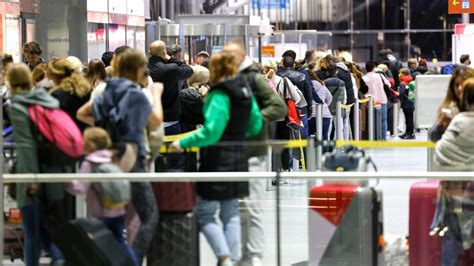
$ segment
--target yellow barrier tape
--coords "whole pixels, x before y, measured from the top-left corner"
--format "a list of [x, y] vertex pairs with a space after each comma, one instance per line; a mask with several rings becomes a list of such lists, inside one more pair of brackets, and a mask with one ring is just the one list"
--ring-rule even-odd
[[336, 141], [336, 147], [339, 147], [347, 145], [352, 145], [361, 148], [434, 148], [436, 144], [430, 141]]
[[345, 109], [349, 109], [353, 107], [352, 106], [355, 104], [346, 105], [342, 104], [344, 105], [341, 105], [341, 108]]
[[365, 103], [369, 102], [370, 98], [366, 98], [366, 99], [359, 100], [359, 103]]
[[198, 130], [193, 130], [195, 131], [192, 131], [176, 135], [164, 136], [163, 141], [164, 142], [172, 142], [178, 139], [180, 139], [188, 136], [196, 132]]

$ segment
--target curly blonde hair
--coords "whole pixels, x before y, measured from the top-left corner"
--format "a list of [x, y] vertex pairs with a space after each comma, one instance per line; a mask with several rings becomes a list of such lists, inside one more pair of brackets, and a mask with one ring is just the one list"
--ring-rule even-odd
[[48, 65], [46, 73], [47, 77], [55, 82], [56, 86], [50, 91], [51, 93], [59, 90], [73, 94], [74, 94], [80, 97], [84, 97], [90, 93], [92, 89], [90, 85], [87, 81], [82, 75], [82, 73], [77, 71], [71, 63], [67, 59], [63, 58], [58, 58], [50, 61]]
[[193, 71], [193, 75], [189, 78], [187, 82], [188, 86], [195, 89], [199, 91], [199, 93], [203, 96], [207, 95], [207, 94], [209, 90], [208, 81], [209, 83], [210, 74], [209, 70], [205, 67], [196, 65], [197, 66], [192, 66]]

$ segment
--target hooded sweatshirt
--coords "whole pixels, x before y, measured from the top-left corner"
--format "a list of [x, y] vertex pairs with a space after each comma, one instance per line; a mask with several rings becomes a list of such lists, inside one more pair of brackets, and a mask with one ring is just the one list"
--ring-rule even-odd
[[[15, 173], [48, 173], [61, 172], [60, 166], [43, 165], [39, 163], [37, 147], [37, 132], [33, 131], [34, 127], [28, 115], [28, 106], [35, 104], [51, 109], [59, 108], [59, 101], [49, 94], [46, 90], [42, 89], [36, 89], [26, 93], [16, 94], [12, 95], [11, 100], [10, 118], [14, 129], [12, 134], [16, 144], [16, 164]], [[63, 184], [55, 183], [42, 184], [39, 193], [38, 198], [49, 200], [58, 200], [64, 198], [64, 191]], [[32, 203], [31, 198], [25, 194], [25, 189], [31, 184], [17, 184], [17, 201], [19, 209]]]
[[[92, 188], [98, 184], [87, 182], [82, 182], [75, 180], [68, 184], [66, 188], [68, 192], [74, 195], [86, 195], [88, 217], [107, 218], [113, 218], [121, 216], [125, 214], [125, 207], [123, 207], [112, 209], [103, 208], [100, 203], [97, 195]], [[108, 150], [98, 150], [86, 156], [85, 160], [82, 164], [80, 170], [81, 173], [93, 173], [94, 164], [112, 163], [112, 152]]]

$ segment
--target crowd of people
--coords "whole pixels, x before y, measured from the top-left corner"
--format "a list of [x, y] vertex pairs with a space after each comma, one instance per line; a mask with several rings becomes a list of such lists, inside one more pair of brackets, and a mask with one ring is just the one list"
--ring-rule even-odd
[[[185, 63], [181, 46], [169, 46], [158, 40], [150, 45], [148, 58], [143, 52], [123, 46], [85, 64], [75, 57], [43, 59], [40, 45], [34, 41], [23, 45], [24, 63], [15, 63], [11, 57], [4, 56], [2, 73], [6, 84], [3, 90], [5, 120], [12, 125], [16, 151], [15, 173], [74, 173], [78, 162], [82, 173], [93, 173], [97, 167], [105, 164], [110, 172], [186, 171], [221, 172], [262, 172], [268, 170], [265, 141], [270, 138], [281, 139], [304, 139], [316, 134], [316, 105], [321, 103], [323, 123], [322, 134], [324, 141], [336, 138], [335, 116], [337, 104], [350, 105], [369, 96], [380, 106], [381, 124], [377, 129], [382, 141], [395, 132], [390, 111], [399, 101], [405, 117], [406, 129], [401, 139], [414, 139], [414, 107], [417, 75], [430, 74], [426, 60], [408, 59], [406, 69], [390, 50], [381, 50], [378, 62], [367, 61], [364, 71], [359, 65], [331, 55], [320, 57], [316, 51], [308, 51], [303, 60], [297, 60], [297, 53], [287, 50], [278, 61], [269, 60], [260, 65], [252, 61], [242, 43], [230, 41], [217, 53], [200, 52], [195, 56], [193, 66]], [[188, 183], [151, 184], [147, 182], [131, 182], [129, 203], [114, 208], [103, 205], [96, 191], [98, 184], [73, 181], [67, 184], [20, 184], [11, 188], [22, 214], [25, 237], [25, 261], [28, 266], [37, 266], [42, 246], [52, 258], [52, 265], [61, 265], [64, 261], [60, 248], [54, 244], [54, 237], [62, 224], [74, 218], [74, 195], [87, 194], [88, 215], [102, 220], [136, 265], [142, 265], [145, 258], [150, 256], [152, 242], [156, 235], [161, 211], [194, 211], [201, 231], [208, 241], [220, 265], [261, 265], [265, 250], [262, 199], [266, 184], [264, 180], [253, 180], [248, 182], [199, 182], [195, 185]], [[38, 134], [28, 109], [32, 105], [61, 110], [68, 115], [83, 134], [84, 156], [71, 163], [44, 158]], [[433, 139], [440, 140], [439, 149], [458, 135], [449, 133], [458, 130], [449, 124], [455, 114], [472, 110], [472, 69], [459, 67], [454, 72], [447, 97], [439, 113], [439, 122], [433, 133]], [[356, 130], [354, 108], [343, 109], [343, 138], [350, 139]], [[291, 170], [291, 160], [304, 155], [285, 150], [277, 160], [275, 167], [285, 171]], [[169, 153], [159, 154], [163, 135], [177, 135], [185, 132], [190, 133], [170, 144]], [[189, 207], [173, 206], [167, 198], [176, 196], [169, 192], [174, 189], [180, 191], [179, 197], [191, 199]], [[199, 158], [193, 153], [176, 153], [172, 151], [186, 151], [191, 147], [201, 147]], [[450, 162], [450, 158], [440, 153], [439, 161]], [[161, 167], [157, 160], [165, 158], [166, 170]], [[214, 217], [218, 210], [222, 228]], [[462, 121], [472, 119], [472, 115], [464, 115]], [[244, 145], [245, 141], [261, 145]], [[52, 218], [57, 226], [50, 226]], [[470, 59], [462, 58], [467, 65]]]

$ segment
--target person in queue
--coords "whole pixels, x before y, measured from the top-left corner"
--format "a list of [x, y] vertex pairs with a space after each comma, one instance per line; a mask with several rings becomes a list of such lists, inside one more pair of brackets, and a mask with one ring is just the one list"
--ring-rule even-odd
[[82, 106], [89, 101], [91, 92], [91, 87], [77, 67], [72, 64], [66, 58], [57, 58], [59, 59], [54, 59], [49, 62], [46, 72], [47, 77], [54, 82], [54, 85], [50, 92], [52, 96], [59, 100], [61, 109], [65, 111], [74, 121], [79, 128], [83, 131], [87, 126], [86, 124], [78, 120], [76, 117], [77, 110]]
[[460, 59], [460, 63], [463, 65], [467, 67], [471, 65], [470, 55], [468, 54], [464, 54], [462, 55], [461, 55]]
[[[276, 62], [269, 60], [264, 63], [263, 68], [263, 73], [267, 79], [273, 83], [278, 94], [283, 100], [293, 100], [298, 107], [301, 103], [307, 105], [303, 96], [299, 94], [297, 87], [287, 78], [282, 77], [276, 74], [278, 69]], [[286, 140], [290, 140], [290, 133], [291, 129], [287, 125], [288, 121], [287, 117], [277, 120], [276, 122], [275, 139]], [[290, 149], [284, 149], [281, 153], [281, 157], [277, 163], [276, 167], [280, 167], [284, 171], [288, 171], [290, 168], [289, 162], [290, 154]]]
[[41, 57], [42, 53], [43, 52], [41, 47], [38, 42], [34, 41], [32, 41], [24, 44], [22, 50], [24, 56], [25, 62], [28, 66], [31, 72], [38, 64], [45, 63], [45, 60]]
[[[182, 83], [192, 76], [193, 72], [192, 68], [183, 62], [169, 56], [166, 50], [166, 44], [162, 41], [155, 41], [150, 45], [149, 52], [150, 56], [148, 66], [153, 82], [159, 82], [163, 83], [164, 87], [162, 98], [162, 102], [164, 114], [164, 119], [165, 135], [174, 135], [182, 133], [182, 129], [179, 121], [181, 114], [180, 100], [179, 97]], [[169, 169], [175, 171], [182, 171], [184, 168], [184, 157], [180, 154], [167, 154], [168, 166]]]
[[[239, 76], [239, 64], [234, 55], [228, 52], [223, 52], [212, 55], [210, 63], [210, 81], [212, 87], [206, 99], [203, 111], [205, 119], [203, 127], [188, 137], [175, 141], [172, 145], [173, 149], [179, 150], [195, 146], [207, 148], [201, 150], [201, 163], [200, 172], [248, 172], [248, 163], [245, 153], [243, 142], [246, 138], [259, 134], [262, 129], [263, 123], [257, 101], [248, 85], [243, 78]], [[197, 217], [201, 229], [218, 259], [218, 266], [230, 266], [240, 261], [240, 231], [239, 198], [249, 194], [248, 182], [231, 182], [209, 183], [202, 182], [197, 184], [197, 193], [199, 197], [197, 205]], [[214, 218], [218, 208], [220, 208], [220, 218], [226, 231], [219, 227]], [[212, 146], [220, 141], [236, 142], [234, 146]]]
[[386, 134], [388, 129], [387, 114], [387, 106], [388, 100], [384, 90], [384, 84], [390, 87], [391, 85], [389, 81], [384, 76], [379, 74], [375, 72], [375, 66], [374, 62], [368, 61], [366, 65], [367, 74], [363, 78], [369, 89], [367, 94], [372, 96], [376, 101], [380, 102], [381, 106], [382, 126], [379, 130], [381, 131], [382, 140], [386, 140]]
[[445, 131], [456, 114], [458, 114], [461, 106], [462, 85], [464, 81], [470, 78], [474, 77], [474, 70], [464, 66], [460, 66], [455, 69], [450, 80], [447, 93], [443, 102], [439, 108], [437, 121], [431, 130], [430, 134], [430, 138], [432, 141], [436, 141], [440, 140]]
[[[90, 101], [79, 110], [77, 115], [80, 120], [90, 125], [99, 124], [108, 118], [116, 122], [115, 126], [119, 132], [120, 141], [125, 142], [125, 147], [119, 147], [120, 167], [125, 172], [145, 172], [145, 164], [146, 152], [144, 138], [144, 131], [146, 126], [155, 129], [159, 127], [163, 120], [161, 101], [162, 85], [154, 84], [152, 92], [154, 102], [152, 106], [138, 84], [142, 81], [146, 68], [147, 61], [144, 54], [140, 51], [128, 48], [124, 49], [114, 56], [112, 65], [116, 78], [108, 80], [106, 89], [94, 101]], [[139, 216], [141, 224], [132, 244], [140, 266], [147, 253], [156, 231], [158, 220], [158, 210], [151, 185], [147, 182], [133, 182], [131, 202]], [[111, 117], [110, 110], [116, 106], [121, 107], [114, 112], [121, 118]]]
[[202, 64], [206, 61], [208, 61], [209, 57], [209, 53], [206, 52], [206, 51], [202, 51], [198, 53], [195, 57], [194, 64], [197, 65], [204, 65]]
[[85, 77], [89, 83], [92, 89], [91, 95], [91, 99], [97, 98], [96, 97], [96, 96], [101, 94], [105, 89], [107, 84], [105, 80], [106, 80], [107, 77], [106, 68], [105, 64], [100, 60], [96, 59], [94, 59], [89, 62], [88, 67], [88, 72], [86, 76]]
[[[233, 54], [237, 61], [239, 71], [241, 76], [248, 84], [257, 101], [264, 124], [261, 133], [247, 140], [252, 141], [265, 142], [268, 137], [268, 124], [283, 119], [287, 113], [287, 108], [285, 103], [281, 97], [273, 91], [265, 79], [260, 73], [259, 67], [247, 56], [247, 52], [243, 43], [237, 42], [228, 42], [224, 47], [223, 51]], [[265, 180], [252, 180], [249, 184], [250, 196], [241, 203], [245, 206], [241, 209], [242, 222], [244, 226], [242, 229], [242, 253], [244, 262], [255, 261], [254, 265], [260, 265], [265, 250], [263, 220], [264, 216], [262, 202], [266, 184]], [[253, 146], [246, 149], [246, 153], [248, 161], [248, 171], [253, 172], [263, 172], [267, 171], [267, 166], [266, 162], [267, 150], [265, 146]]]
[[[12, 96], [11, 101], [10, 116], [13, 127], [13, 137], [16, 143], [16, 164], [15, 173], [57, 173], [62, 166], [52, 164], [43, 160], [38, 154], [38, 134], [28, 114], [28, 108], [32, 103], [51, 109], [59, 108], [60, 102], [43, 89], [33, 89], [32, 77], [28, 66], [24, 64], [12, 64], [7, 73], [7, 79]], [[52, 219], [57, 223], [62, 217], [52, 216], [58, 204], [64, 199], [65, 193], [63, 184], [56, 183], [42, 184], [16, 184], [16, 197], [17, 205], [21, 212], [24, 237], [25, 266], [38, 266], [42, 248], [46, 249], [52, 260], [51, 265], [62, 265], [63, 261], [61, 252], [54, 244], [52, 240], [52, 228], [47, 225], [47, 220]]]
[[[333, 98], [331, 93], [326, 86], [324, 81], [319, 78], [315, 73], [316, 63], [317, 62], [313, 61], [308, 63], [309, 74], [312, 80], [313, 89], [314, 89], [320, 98], [324, 102], [322, 108], [322, 119], [323, 125], [322, 136], [323, 140], [329, 140], [329, 131], [331, 123], [333, 117], [329, 109], [329, 105], [331, 105]], [[313, 111], [313, 115], [309, 121], [310, 129], [310, 134], [315, 136], [316, 132], [316, 103], [314, 100], [312, 105]]]

